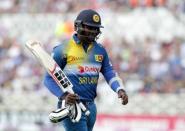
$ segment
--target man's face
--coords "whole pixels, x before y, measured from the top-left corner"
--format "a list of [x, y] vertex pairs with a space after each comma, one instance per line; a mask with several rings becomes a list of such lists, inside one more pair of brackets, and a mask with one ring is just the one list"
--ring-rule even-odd
[[94, 42], [97, 36], [100, 32], [98, 27], [94, 27], [85, 25], [83, 25], [81, 29], [80, 27], [80, 34], [79, 32], [78, 36], [81, 42], [82, 41], [83, 43], [87, 43]]

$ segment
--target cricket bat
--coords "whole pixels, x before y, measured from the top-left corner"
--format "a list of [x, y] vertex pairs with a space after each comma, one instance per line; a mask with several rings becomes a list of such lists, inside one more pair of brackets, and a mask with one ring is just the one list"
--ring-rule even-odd
[[[74, 93], [73, 88], [72, 90], [73, 85], [72, 84], [65, 74], [56, 62], [43, 48], [40, 43], [41, 42], [35, 41], [28, 41], [25, 46], [30, 50], [33, 55], [37, 58], [41, 65], [43, 65], [46, 70], [55, 81], [62, 90], [64, 92]], [[91, 114], [90, 113], [87, 109], [82, 102], [78, 101], [78, 103], [80, 107], [85, 113], [87, 115]]]

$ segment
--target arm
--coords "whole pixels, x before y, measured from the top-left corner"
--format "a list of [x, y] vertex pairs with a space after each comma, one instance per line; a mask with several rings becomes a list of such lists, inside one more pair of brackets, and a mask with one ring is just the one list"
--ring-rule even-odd
[[[44, 84], [52, 94], [59, 98], [63, 95], [63, 93], [59, 86], [57, 84], [53, 79], [47, 72], [44, 77]], [[61, 68], [62, 69], [64, 68], [66, 64], [66, 60], [64, 56], [63, 58], [62, 51], [62, 45], [60, 45], [56, 47], [53, 49], [52, 55], [54, 59]]]
[[117, 94], [119, 90], [124, 88], [123, 84], [122, 84], [121, 80], [118, 76], [115, 70], [114, 70], [110, 61], [107, 53], [105, 49], [104, 51], [104, 55], [103, 57], [105, 58], [103, 58], [101, 71], [105, 79], [114, 92], [117, 92]]
[[44, 77], [44, 84], [50, 92], [54, 95], [59, 98], [61, 97], [63, 93], [59, 86], [58, 86], [51, 76], [47, 73], [46, 73]]
[[114, 91], [117, 93], [118, 93], [118, 98], [121, 98], [122, 100], [122, 104], [124, 105], [128, 103], [128, 97], [124, 89], [124, 86], [121, 79], [120, 79], [115, 70], [114, 70], [110, 61], [107, 53], [105, 49], [104, 52], [104, 58], [103, 58], [101, 71], [104, 76], [105, 79], [109, 85], [112, 89]]
[[[44, 79], [44, 84], [52, 94], [59, 98], [61, 101], [61, 99], [65, 99], [67, 104], [73, 104], [75, 103], [77, 99], [79, 99], [77, 95], [75, 94], [71, 94], [67, 92], [64, 93], [58, 85], [49, 74], [50, 73], [46, 73]], [[54, 59], [60, 67], [61, 69], [65, 69], [64, 68], [66, 64], [66, 60], [67, 61], [66, 57], [62, 52], [62, 45], [55, 47], [53, 51], [52, 55]]]

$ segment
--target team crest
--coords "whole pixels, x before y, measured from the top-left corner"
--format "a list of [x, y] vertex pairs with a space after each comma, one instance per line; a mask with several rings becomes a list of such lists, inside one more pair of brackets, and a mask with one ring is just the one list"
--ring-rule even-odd
[[95, 61], [100, 62], [104, 61], [103, 60], [103, 55], [95, 55]]
[[93, 14], [93, 19], [95, 22], [99, 22], [100, 21], [100, 17], [96, 14], [94, 16]]

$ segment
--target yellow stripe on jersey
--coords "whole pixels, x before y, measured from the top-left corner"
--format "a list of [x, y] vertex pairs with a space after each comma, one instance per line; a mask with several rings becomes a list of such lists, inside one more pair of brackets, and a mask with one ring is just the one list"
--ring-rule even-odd
[[87, 56], [86, 53], [85, 53], [81, 43], [80, 44], [76, 44], [74, 40], [72, 38], [69, 42], [69, 43], [66, 48], [67, 58], [67, 64], [80, 64], [87, 60]]

